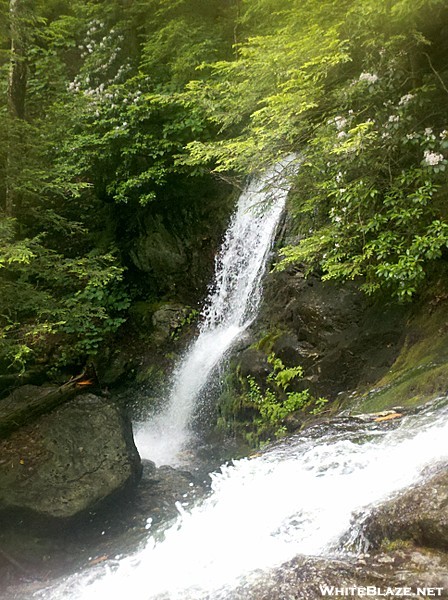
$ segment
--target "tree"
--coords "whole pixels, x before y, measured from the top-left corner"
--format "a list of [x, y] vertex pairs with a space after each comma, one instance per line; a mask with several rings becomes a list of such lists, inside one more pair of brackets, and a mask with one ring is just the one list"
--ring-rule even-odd
[[[446, 63], [443, 59], [444, 35], [434, 27], [434, 10], [439, 13], [438, 23], [446, 22], [446, 4], [441, 0], [382, 2], [363, 0], [352, 2], [287, 2], [280, 4], [274, 0], [246, 0], [242, 21], [252, 36], [239, 46], [237, 59], [209, 64], [210, 78], [190, 83], [184, 101], [202, 107], [206, 117], [220, 132], [210, 141], [195, 140], [187, 146], [189, 154], [183, 161], [190, 164], [207, 164], [217, 172], [251, 173], [292, 152], [301, 154], [301, 165], [294, 185], [292, 202], [301, 243], [284, 249], [280, 269], [293, 262], [301, 261], [320, 271], [325, 279], [358, 279], [367, 293], [385, 289], [402, 299], [412, 297], [448, 244], [445, 170], [447, 159]], [[262, 33], [253, 35], [253, 27]]]
[[14, 188], [12, 172], [20, 158], [16, 151], [15, 119], [25, 119], [25, 104], [27, 77], [27, 39], [25, 23], [25, 16], [28, 11], [27, 0], [10, 0], [9, 7], [10, 41], [10, 60], [7, 97], [8, 95], [9, 126], [7, 136], [7, 143], [8, 151], [7, 156], [5, 212], [9, 217], [15, 216], [16, 206], [19, 200], [17, 193]]

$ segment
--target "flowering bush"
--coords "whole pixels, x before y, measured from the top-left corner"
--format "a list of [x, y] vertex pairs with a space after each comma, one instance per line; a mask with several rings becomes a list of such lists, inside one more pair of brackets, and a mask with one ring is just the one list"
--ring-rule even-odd
[[338, 114], [316, 128], [315, 134], [305, 153], [306, 158], [297, 176], [295, 202], [300, 231], [305, 234], [299, 245], [286, 247], [281, 252], [283, 259], [276, 268], [281, 269], [292, 262], [301, 261], [321, 270], [323, 279], [359, 279], [364, 290], [369, 293], [385, 288], [402, 300], [413, 296], [436, 258], [440, 258], [448, 243], [448, 225], [443, 198], [448, 149], [445, 112], [434, 107], [443, 106], [438, 97], [440, 92], [433, 74], [427, 74], [423, 85], [409, 89], [409, 75], [404, 61], [399, 59], [398, 45], [403, 41], [399, 38], [382, 49], [371, 72], [366, 71], [338, 88], [333, 95]]

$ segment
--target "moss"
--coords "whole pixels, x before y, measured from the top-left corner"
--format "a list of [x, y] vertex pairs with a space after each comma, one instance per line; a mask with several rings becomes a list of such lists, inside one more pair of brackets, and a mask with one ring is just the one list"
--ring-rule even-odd
[[135, 379], [138, 384], [149, 384], [150, 386], [154, 386], [162, 383], [165, 377], [164, 370], [158, 366], [153, 364], [151, 364], [138, 371]]
[[407, 325], [405, 341], [391, 369], [374, 385], [373, 389], [365, 390], [353, 397], [346, 400], [343, 405], [359, 412], [374, 412], [400, 406], [411, 408], [425, 403], [442, 394], [446, 394], [448, 387], [448, 320], [446, 311], [445, 302], [436, 302], [421, 305]]
[[408, 540], [404, 540], [398, 539], [392, 541], [387, 538], [384, 538], [381, 543], [380, 550], [382, 552], [394, 552], [398, 550], [402, 550], [407, 549], [413, 546], [412, 542]]
[[401, 378], [386, 386], [380, 389], [376, 389], [361, 397], [356, 408], [363, 412], [375, 412], [389, 409], [393, 407], [402, 406], [408, 408], [413, 408], [446, 393], [448, 386], [448, 364], [443, 364], [438, 366], [430, 365], [422, 365], [404, 373]]

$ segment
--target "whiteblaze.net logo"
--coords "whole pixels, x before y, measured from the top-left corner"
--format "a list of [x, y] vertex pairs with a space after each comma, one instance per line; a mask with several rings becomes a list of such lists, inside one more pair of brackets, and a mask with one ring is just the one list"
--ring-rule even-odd
[[320, 585], [320, 591], [322, 596], [344, 597], [439, 597], [443, 595], [444, 587], [418, 587], [414, 588], [408, 587], [386, 587], [382, 588], [374, 586], [362, 586], [340, 587], [324, 585]]

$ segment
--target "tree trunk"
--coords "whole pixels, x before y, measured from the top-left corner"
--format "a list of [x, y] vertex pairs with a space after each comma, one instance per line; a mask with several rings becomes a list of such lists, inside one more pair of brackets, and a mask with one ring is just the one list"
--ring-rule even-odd
[[5, 211], [8, 216], [15, 216], [19, 199], [15, 189], [13, 173], [17, 170], [17, 163], [20, 159], [20, 155], [16, 150], [16, 144], [14, 138], [15, 123], [16, 119], [24, 120], [25, 116], [25, 104], [27, 80], [26, 41], [24, 30], [24, 0], [10, 0], [9, 8], [10, 24], [10, 47], [11, 53], [8, 86], [8, 105], [9, 117], [8, 138], [7, 142], [8, 146], [6, 170], [6, 194]]

